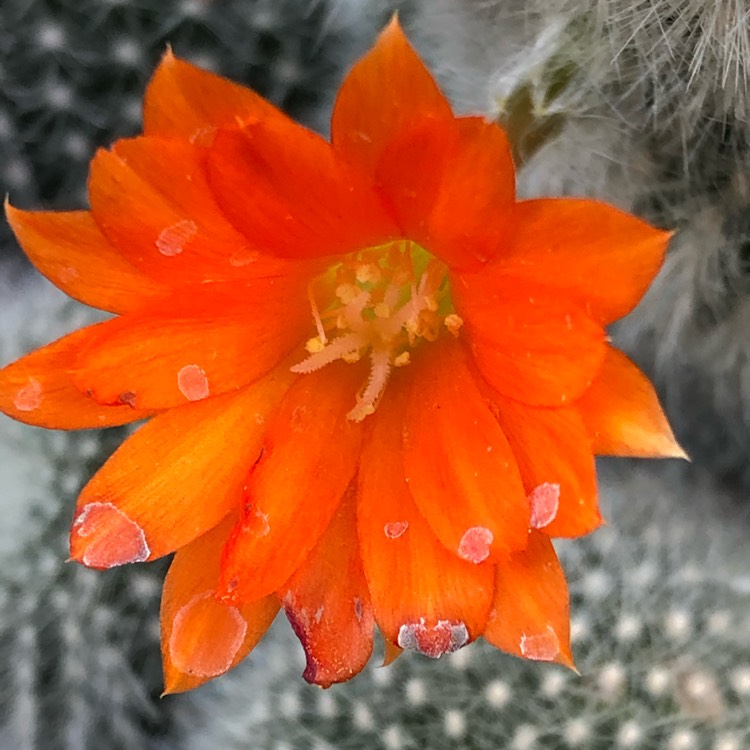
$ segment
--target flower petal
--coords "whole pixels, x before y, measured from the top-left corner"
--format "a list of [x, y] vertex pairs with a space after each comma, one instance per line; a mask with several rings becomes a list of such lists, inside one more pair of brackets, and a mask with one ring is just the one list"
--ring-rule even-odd
[[277, 108], [253, 91], [177, 58], [168, 50], [162, 59], [146, 90], [144, 102], [144, 134], [168, 138], [182, 139], [199, 143], [209, 141], [216, 128], [234, 126], [240, 119], [245, 121], [249, 118], [268, 119], [273, 118], [288, 119]]
[[98, 324], [78, 330], [26, 355], [0, 370], [0, 411], [21, 422], [46, 428], [74, 430], [123, 425], [149, 416], [152, 412], [133, 408], [128, 405], [105, 406], [84, 395], [74, 385], [71, 373], [80, 350], [99, 334], [105, 324]]
[[515, 173], [507, 138], [501, 127], [480, 117], [464, 117], [450, 120], [424, 120], [395, 137], [385, 152], [376, 172], [377, 183], [387, 197], [405, 233], [453, 268], [476, 270], [501, 250], [510, 231], [515, 191]]
[[136, 407], [157, 409], [177, 406], [243, 387], [268, 372], [304, 340], [309, 322], [309, 309], [303, 286], [284, 279], [260, 279], [240, 284], [209, 284], [184, 288], [153, 306], [102, 324], [78, 357], [74, 379], [78, 388], [103, 404], [127, 403]]
[[231, 225], [214, 201], [206, 179], [205, 169], [206, 151], [186, 143], [155, 138], [120, 140], [110, 151], [100, 150], [91, 163], [89, 191], [94, 219], [108, 239], [132, 264], [147, 274], [171, 286], [213, 280], [286, 275], [296, 270], [287, 262], [265, 256]]
[[161, 607], [162, 654], [165, 679], [165, 694], [182, 692], [196, 687], [236, 666], [257, 644], [273, 620], [279, 608], [278, 598], [272, 595], [253, 603], [234, 606], [223, 605], [216, 600], [214, 594], [219, 573], [219, 563], [222, 548], [232, 527], [231, 517], [177, 552], [165, 579]]
[[314, 548], [297, 570], [278, 592], [290, 622], [305, 649], [307, 664], [303, 676], [307, 682], [324, 687], [350, 679], [363, 669], [372, 652], [374, 623], [372, 608], [357, 543], [354, 492], [348, 492], [331, 523]]
[[240, 393], [221, 396], [172, 410], [153, 418], [119, 448], [84, 488], [78, 500], [76, 516], [71, 531], [71, 557], [91, 567], [106, 568], [130, 562], [156, 559], [185, 545], [217, 524], [232, 510], [240, 506], [247, 473], [260, 454], [266, 419], [274, 411], [293, 377], [284, 371], [268, 376]]
[[599, 323], [606, 325], [624, 316], [634, 308], [661, 267], [671, 234], [654, 228], [643, 221], [612, 206], [586, 199], [566, 198], [546, 198], [520, 202], [516, 205], [513, 216], [514, 230], [506, 242], [494, 268], [487, 270], [487, 283], [492, 283], [492, 274], [506, 275], [555, 288], [557, 294], [571, 295]]
[[461, 345], [447, 341], [442, 344], [432, 344], [410, 366], [411, 388], [404, 418], [404, 470], [414, 500], [433, 531], [450, 551], [471, 562], [478, 563], [491, 556], [494, 561], [526, 546], [530, 515], [526, 496], [511, 448], [468, 368]]
[[68, 295], [88, 305], [115, 313], [123, 313], [143, 305], [165, 292], [166, 287], [138, 271], [109, 243], [87, 211], [55, 212], [40, 211], [34, 212], [16, 209], [6, 201], [5, 207], [7, 220], [28, 257], [40, 272]]
[[401, 236], [398, 227], [383, 207], [379, 196], [366, 177], [351, 167], [318, 135], [298, 125], [263, 122], [235, 131], [220, 131], [209, 156], [209, 179], [219, 204], [230, 220], [253, 244], [281, 257], [303, 259], [345, 254]]
[[439, 195], [429, 219], [429, 232], [424, 239], [426, 247], [453, 268], [466, 268], [484, 264], [501, 250], [508, 233], [515, 196], [515, 172], [507, 137], [501, 127], [478, 116], [457, 119], [458, 137], [456, 151], [446, 163]]
[[456, 308], [466, 324], [462, 332], [466, 335], [477, 366], [489, 383], [502, 394], [526, 404], [549, 407], [558, 407], [571, 402], [582, 395], [595, 379], [606, 352], [606, 339], [603, 329], [589, 317], [575, 301], [561, 296], [553, 289], [528, 283], [520, 285], [509, 277], [489, 277], [482, 273], [454, 275], [452, 286]]
[[485, 639], [499, 649], [527, 659], [557, 662], [573, 668], [569, 637], [569, 600], [565, 577], [550, 540], [539, 531], [531, 531], [527, 548], [511, 556], [510, 560], [497, 567], [493, 608], [484, 635]]
[[335, 363], [318, 372], [299, 377], [285, 396], [278, 413], [268, 427], [261, 456], [247, 480], [245, 512], [232, 533], [225, 552], [219, 593], [230, 603], [255, 600], [279, 589], [303, 563], [331, 521], [355, 472], [359, 452], [361, 427], [345, 419], [363, 374], [360, 368]]
[[457, 649], [480, 636], [486, 623], [492, 597], [494, 569], [489, 562], [476, 564], [462, 560], [443, 546], [426, 523], [410, 494], [408, 485], [400, 468], [402, 460], [401, 436], [406, 390], [393, 381], [373, 417], [364, 445], [358, 480], [358, 531], [364, 568], [377, 622], [387, 642], [421, 652], [433, 658]]
[[498, 421], [510, 443], [532, 506], [532, 525], [551, 537], [564, 536], [569, 537], [583, 535], [598, 527], [602, 521], [598, 508], [595, 466], [589, 436], [580, 417], [575, 408], [546, 409], [527, 406], [506, 398], [495, 396], [493, 400]]
[[335, 103], [332, 117], [331, 136], [334, 149], [348, 161], [373, 174], [388, 141], [411, 124], [426, 117], [438, 119], [450, 119], [452, 115], [450, 106], [431, 75], [406, 38], [395, 15], [393, 19], [380, 35], [371, 50], [356, 63], [342, 84]]
[[651, 383], [623, 353], [613, 347], [608, 347], [606, 356], [598, 376], [592, 385], [576, 404], [591, 438], [594, 452], [601, 455], [616, 455], [642, 457], [657, 457], [688, 458], [677, 442], [659, 403], [656, 393]]

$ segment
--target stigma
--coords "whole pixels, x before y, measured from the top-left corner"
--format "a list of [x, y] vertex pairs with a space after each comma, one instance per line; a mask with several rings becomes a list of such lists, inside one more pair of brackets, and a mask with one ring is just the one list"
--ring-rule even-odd
[[291, 368], [294, 373], [308, 374], [338, 360], [352, 364], [368, 358], [370, 366], [368, 378], [356, 395], [355, 405], [346, 415], [351, 421], [360, 422], [375, 411], [394, 369], [410, 365], [413, 351], [423, 343], [436, 341], [444, 331], [457, 338], [463, 322], [452, 307], [447, 267], [414, 242], [404, 240], [360, 251], [348, 256], [311, 282], [308, 288], [308, 297], [317, 334], [306, 342], [305, 348], [309, 356]]

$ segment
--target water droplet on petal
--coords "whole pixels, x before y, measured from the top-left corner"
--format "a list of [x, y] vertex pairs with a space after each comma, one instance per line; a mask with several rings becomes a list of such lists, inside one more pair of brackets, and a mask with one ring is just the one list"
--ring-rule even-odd
[[182, 253], [186, 244], [197, 234], [198, 228], [195, 222], [191, 220], [181, 220], [164, 229], [160, 234], [155, 243], [158, 250], [161, 254], [167, 257], [173, 257]]
[[493, 542], [494, 536], [490, 529], [478, 526], [469, 528], [462, 537], [458, 549], [458, 555], [462, 558], [473, 563], [478, 564], [484, 561], [490, 555], [490, 546]]
[[470, 641], [466, 625], [461, 622], [452, 622], [448, 620], [439, 620], [433, 625], [427, 625], [424, 617], [417, 623], [410, 623], [401, 625], [398, 635], [397, 642], [401, 648], [416, 651], [431, 658], [438, 658], [444, 654], [456, 651]]
[[205, 677], [212, 677], [222, 674], [230, 668], [235, 657], [244, 640], [247, 629], [247, 623], [237, 608], [218, 603], [212, 591], [207, 591], [195, 596], [177, 612], [174, 618], [169, 643], [169, 654], [175, 667], [183, 673]]
[[195, 401], [204, 399], [208, 397], [210, 392], [208, 381], [204, 371], [197, 364], [191, 364], [184, 367], [178, 372], [177, 379], [178, 387], [181, 393], [190, 401]]
[[247, 248], [239, 249], [229, 257], [229, 262], [230, 266], [237, 268], [245, 267], [251, 265], [256, 262], [260, 255], [258, 251]]
[[71, 530], [71, 547], [72, 555], [86, 566], [101, 569], [106, 569], [116, 566], [148, 560], [150, 553], [143, 529], [119, 509], [110, 503], [93, 502], [84, 506], [74, 520]]
[[78, 278], [80, 275], [77, 269], [72, 266], [63, 266], [58, 272], [58, 279], [63, 283], [69, 283]]
[[41, 383], [31, 378], [28, 383], [17, 391], [13, 401], [15, 408], [20, 411], [27, 412], [33, 411], [37, 409], [41, 406], [43, 390]]
[[396, 539], [402, 536], [407, 529], [409, 525], [407, 521], [396, 521], [394, 522], [386, 523], [384, 527], [384, 535], [390, 539]]
[[560, 646], [558, 636], [552, 627], [548, 625], [546, 631], [538, 634], [528, 635], [522, 635], [520, 642], [520, 646], [521, 654], [527, 659], [543, 661], [553, 661], [560, 654]]
[[532, 528], [539, 529], [544, 527], [553, 521], [557, 514], [559, 506], [560, 494], [560, 485], [555, 483], [542, 483], [533, 489], [528, 498], [531, 508], [531, 515], [530, 524]]
[[262, 512], [259, 508], [255, 507], [253, 512], [254, 516], [255, 537], [262, 537], [267, 536], [270, 532], [270, 528], [269, 517], [267, 513]]

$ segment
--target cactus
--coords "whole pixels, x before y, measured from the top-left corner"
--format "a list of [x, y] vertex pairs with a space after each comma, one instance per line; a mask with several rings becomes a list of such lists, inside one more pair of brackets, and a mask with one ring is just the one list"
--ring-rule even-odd
[[[520, 177], [524, 194], [595, 194], [678, 230], [667, 263], [650, 295], [614, 334], [657, 379], [679, 436], [695, 460], [688, 468], [601, 462], [602, 494], [608, 527], [558, 548], [571, 585], [574, 649], [581, 676], [554, 666], [521, 662], [477, 643], [435, 663], [408, 653], [386, 670], [373, 665], [352, 682], [323, 692], [300, 681], [305, 661], [287, 623], [281, 620], [245, 663], [228, 675], [187, 695], [156, 699], [161, 689], [157, 613], [163, 563], [99, 573], [63, 563], [76, 491], [121, 439], [125, 431], [53, 435], [0, 420], [0, 746], [23, 750], [209, 750], [294, 750], [298, 748], [470, 748], [618, 750], [738, 750], [750, 746], [750, 557], [745, 494], [750, 482], [750, 401], [748, 361], [748, 70], [750, 58], [738, 0], [643, 1], [387, 0], [182, 0], [3, 1], [0, 29], [4, 81], [0, 107], [0, 185], [18, 205], [68, 208], [84, 205], [86, 164], [94, 148], [139, 130], [141, 92], [168, 40], [178, 54], [249, 83], [311, 126], [324, 130], [336, 81], [394, 4], [459, 108], [504, 117], [520, 90], [542, 129]], [[0, 363], [93, 318], [89, 312], [21, 272], [11, 241], [0, 235]]]

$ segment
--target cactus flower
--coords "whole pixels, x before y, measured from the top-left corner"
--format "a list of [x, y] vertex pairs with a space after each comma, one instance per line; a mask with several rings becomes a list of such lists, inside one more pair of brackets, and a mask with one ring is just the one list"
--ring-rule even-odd
[[480, 638], [521, 657], [570, 664], [568, 590], [550, 538], [582, 536], [600, 525], [593, 455], [682, 456], [647, 378], [606, 339], [605, 327], [634, 308], [663, 262], [669, 235], [606, 204], [580, 199], [516, 200], [511, 148], [501, 127], [478, 116], [456, 116], [394, 19], [343, 82], [333, 111], [330, 142], [292, 121], [254, 92], [165, 54], [145, 94], [143, 134], [98, 152], [91, 163], [89, 211], [29, 212], [6, 205], [9, 223], [36, 268], [70, 296], [115, 315], [37, 350], [0, 370], [0, 410], [17, 420], [52, 429], [98, 428], [144, 420], [80, 493], [70, 535], [71, 558], [100, 570], [175, 554], [165, 582], [161, 615], [166, 690], [183, 691], [224, 673], [251, 652], [281, 607], [307, 652], [306, 680], [324, 686], [350, 678], [364, 668], [378, 626], [390, 657], [407, 648], [435, 658]]

